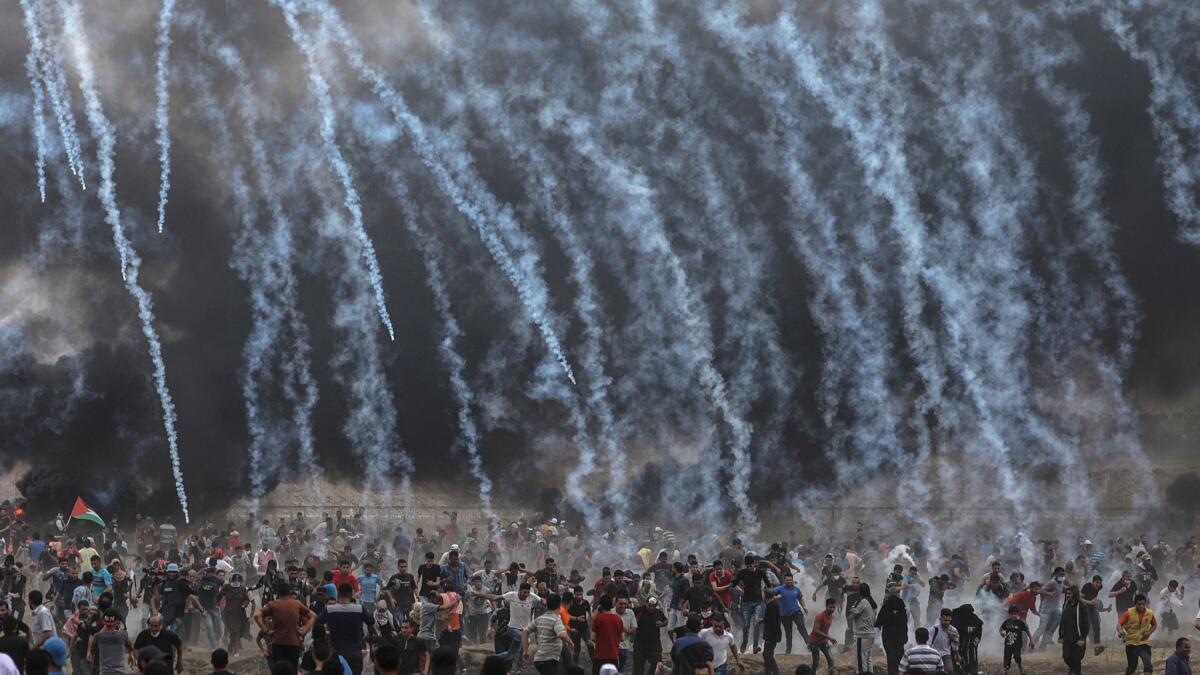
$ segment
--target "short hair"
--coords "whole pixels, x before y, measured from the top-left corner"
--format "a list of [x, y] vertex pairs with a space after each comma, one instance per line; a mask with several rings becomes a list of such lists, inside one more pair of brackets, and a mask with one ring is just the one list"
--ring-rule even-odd
[[613, 609], [614, 603], [612, 596], [606, 594], [600, 597], [599, 606], [602, 611], [609, 611]]
[[387, 642], [383, 642], [373, 650], [373, 659], [380, 670], [389, 671], [394, 671], [398, 669], [400, 662], [400, 654], [396, 646]]
[[6, 616], [3, 625], [3, 631], [6, 633], [16, 633], [19, 629], [19, 623], [15, 617], [11, 615]]
[[407, 564], [408, 562], [405, 558], [401, 558], [397, 560], [398, 565], [399, 564]]
[[[170, 671], [164, 661], [154, 660], [147, 663], [143, 671], [143, 675], [170, 675]], [[279, 675], [292, 675], [295, 673], [294, 669], [289, 672], [281, 673]], [[272, 670], [273, 675], [280, 672], [274, 668]], [[290, 668], [290, 664], [283, 662], [277, 662], [277, 664], [282, 663]]]
[[212, 651], [210, 658], [210, 663], [214, 669], [221, 669], [227, 667], [229, 662], [229, 655], [226, 650], [218, 648]]
[[1097, 574], [1098, 575], [1093, 575], [1092, 580], [1093, 581], [1103, 581], [1103, 577], [1101, 575]]
[[918, 627], [915, 632], [915, 639], [918, 644], [927, 644], [929, 637], [929, 632], [927, 628], [923, 627]]
[[344, 583], [339, 585], [337, 590], [339, 598], [344, 598], [353, 597], [354, 593], [354, 590], [352, 585], [348, 583]]
[[557, 610], [561, 604], [561, 598], [559, 595], [551, 593], [544, 600], [546, 610], [548, 611]]
[[1134, 599], [1135, 603], [1140, 601], [1141, 602], [1147, 602], [1148, 600], [1146, 595], [1141, 593], [1136, 594]]
[[552, 558], [547, 558], [545, 561], [546, 564], [553, 563], [556, 561]]
[[312, 644], [312, 651], [314, 660], [326, 661], [332, 657], [332, 649], [329, 640], [321, 639], [319, 640], [314, 640]]
[[949, 608], [942, 608], [940, 611], [940, 616], [953, 616], [953, 611]]
[[827, 597], [825, 601], [826, 606], [835, 605], [837, 604], [837, 599], [833, 597]]
[[1189, 642], [1189, 638], [1185, 637], [1181, 637], [1176, 640], [1175, 645], [1176, 650], [1180, 649], [1184, 644]]
[[519, 590], [531, 590], [532, 586], [527, 582], [522, 582], [519, 587]]
[[503, 657], [495, 654], [488, 656], [484, 659], [480, 669], [480, 675], [506, 675], [509, 671], [509, 661]]
[[101, 559], [99, 555], [93, 555], [89, 558], [91, 562], [101, 562]]
[[275, 589], [277, 597], [285, 597], [291, 594], [291, 587], [289, 583], [285, 581], [281, 581], [276, 584]]
[[43, 593], [39, 590], [34, 590], [30, 592], [28, 597], [31, 604], [35, 606], [41, 605], [43, 601]]

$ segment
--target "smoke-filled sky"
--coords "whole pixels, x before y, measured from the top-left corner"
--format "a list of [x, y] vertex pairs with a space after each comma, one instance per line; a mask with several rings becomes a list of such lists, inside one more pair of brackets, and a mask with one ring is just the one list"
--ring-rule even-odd
[[965, 500], [1027, 514], [1032, 496], [1090, 511], [1110, 488], [1099, 465], [1133, 479], [1185, 443], [1147, 429], [1148, 414], [1195, 414], [1200, 326], [1200, 192], [1200, 10], [1190, 3], [769, 2], [491, 2], [271, 0], [251, 2], [23, 0], [0, 9], [0, 124], [5, 224], [0, 243], [0, 458], [37, 467], [24, 486], [31, 497], [83, 492], [105, 508], [208, 512], [239, 494], [262, 495], [281, 478], [323, 472], [379, 492], [453, 478], [507, 501], [556, 484], [590, 523], [667, 508], [752, 529], [761, 516], [862, 487], [920, 510]]

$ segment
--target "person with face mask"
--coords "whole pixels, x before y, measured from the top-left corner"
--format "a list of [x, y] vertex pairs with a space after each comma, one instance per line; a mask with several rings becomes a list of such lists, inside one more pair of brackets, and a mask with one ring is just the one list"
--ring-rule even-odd
[[235, 657], [240, 653], [242, 638], [248, 638], [249, 623], [248, 619], [247, 608], [252, 612], [254, 604], [244, 584], [242, 575], [236, 573], [231, 576], [230, 583], [222, 586], [218, 594], [218, 599], [223, 602], [223, 617], [226, 633], [228, 637], [228, 652]]

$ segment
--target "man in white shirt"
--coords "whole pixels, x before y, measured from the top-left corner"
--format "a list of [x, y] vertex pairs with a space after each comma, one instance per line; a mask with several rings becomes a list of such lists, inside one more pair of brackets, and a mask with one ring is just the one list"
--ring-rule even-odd
[[700, 631], [699, 637], [711, 647], [714, 657], [712, 663], [716, 675], [727, 675], [727, 660], [731, 656], [740, 670], [745, 672], [745, 665], [741, 662], [739, 652], [733, 636], [728, 631], [722, 618], [716, 618], [712, 627]]
[[31, 625], [33, 648], [39, 648], [49, 639], [57, 636], [54, 620], [50, 610], [43, 602], [43, 596], [40, 590], [34, 590], [29, 593], [29, 603], [32, 609], [31, 620]]

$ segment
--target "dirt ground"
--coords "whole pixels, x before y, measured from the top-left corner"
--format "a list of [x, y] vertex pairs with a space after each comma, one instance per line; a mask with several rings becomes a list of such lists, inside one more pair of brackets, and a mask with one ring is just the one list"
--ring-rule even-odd
[[[1124, 647], [1118, 643], [1109, 643], [1105, 652], [1097, 656], [1093, 652], [1093, 647], [1089, 645], [1082, 672], [1099, 675], [1117, 675], [1125, 672]], [[1025, 654], [1025, 672], [1029, 675], [1057, 675], [1065, 672], [1065, 666], [1061, 658], [1061, 649], [1056, 646], [1037, 652]], [[240, 675], [267, 675], [269, 671], [265, 659], [249, 651], [234, 660], [229, 669]], [[212, 671], [208, 663], [208, 650], [188, 649], [184, 672], [206, 674]], [[492, 651], [479, 647], [465, 647], [464, 652], [468, 674], [476, 672], [480, 662]], [[811, 662], [808, 656], [777, 654], [775, 659], [784, 675], [790, 675], [798, 664]], [[1164, 641], [1153, 644], [1154, 669], [1159, 673], [1164, 672], [1164, 662], [1173, 649], [1173, 644]], [[836, 675], [855, 675], [852, 655], [837, 653], [835, 657]], [[1004, 673], [1001, 658], [982, 655], [980, 672], [990, 675]], [[759, 675], [763, 672], [761, 655], [748, 654], [743, 657], [749, 675]], [[876, 648], [874, 662], [876, 673], [886, 673], [886, 662], [882, 650]], [[537, 675], [531, 665], [523, 669], [524, 675]], [[730, 675], [736, 674], [736, 668], [731, 668]], [[369, 665], [366, 673], [374, 673]], [[1014, 663], [1012, 674], [1017, 673]]]

